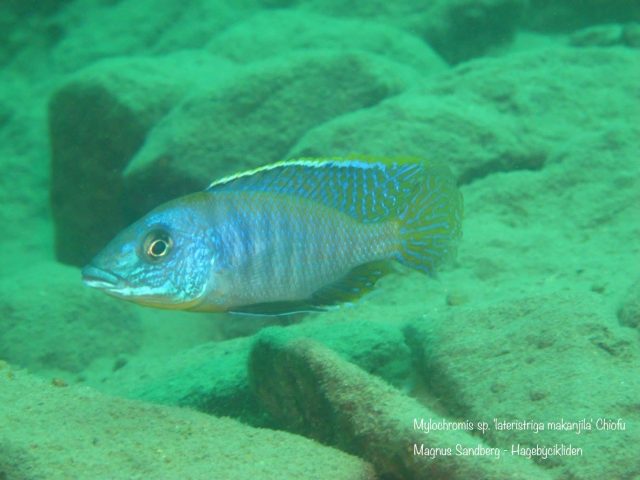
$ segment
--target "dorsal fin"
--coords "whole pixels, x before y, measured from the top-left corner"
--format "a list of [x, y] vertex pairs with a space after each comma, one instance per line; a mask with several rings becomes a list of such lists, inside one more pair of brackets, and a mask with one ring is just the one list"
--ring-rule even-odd
[[426, 169], [425, 165], [416, 159], [354, 158], [306, 159], [283, 161], [226, 177], [212, 183], [207, 190], [213, 193], [227, 191], [270, 192], [295, 196], [321, 203], [326, 206], [337, 209], [363, 222], [375, 222], [396, 214], [401, 208], [397, 200], [409, 197]]

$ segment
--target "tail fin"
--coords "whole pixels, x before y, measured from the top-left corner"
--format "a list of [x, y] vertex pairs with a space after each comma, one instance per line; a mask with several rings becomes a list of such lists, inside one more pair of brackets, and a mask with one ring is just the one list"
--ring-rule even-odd
[[461, 226], [463, 211], [463, 203], [462, 196], [456, 186], [455, 179], [447, 167], [440, 165], [425, 166], [423, 181], [421, 180], [407, 197], [403, 198], [405, 206], [400, 214], [400, 250], [397, 258], [402, 264], [429, 274], [434, 273], [436, 266], [455, 254], [456, 244], [461, 235]]

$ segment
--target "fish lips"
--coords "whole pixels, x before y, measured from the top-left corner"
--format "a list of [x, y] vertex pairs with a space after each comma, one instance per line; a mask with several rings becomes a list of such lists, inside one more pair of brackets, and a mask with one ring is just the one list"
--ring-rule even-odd
[[115, 290], [120, 289], [126, 286], [125, 281], [117, 275], [90, 264], [83, 268], [81, 272], [83, 283], [87, 286], [104, 290]]
[[179, 300], [173, 301], [161, 295], [154, 295], [149, 293], [143, 294], [135, 291], [128, 282], [121, 277], [113, 273], [90, 264], [81, 270], [83, 283], [87, 286], [99, 289], [108, 295], [145, 306], [168, 309], [184, 310], [197, 309], [201, 302], [201, 296], [188, 300]]

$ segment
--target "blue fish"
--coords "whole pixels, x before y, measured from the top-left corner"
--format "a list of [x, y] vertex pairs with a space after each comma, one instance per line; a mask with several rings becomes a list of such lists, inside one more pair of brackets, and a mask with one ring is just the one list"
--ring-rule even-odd
[[205, 190], [176, 199], [158, 207], [117, 235], [82, 271], [84, 283], [116, 297], [153, 307], [198, 311], [234, 312], [272, 315], [325, 309], [330, 306], [353, 301], [372, 289], [378, 279], [389, 272], [393, 260], [424, 273], [432, 273], [445, 258], [450, 257], [461, 234], [462, 197], [450, 172], [445, 166], [412, 159], [349, 158], [345, 159], [304, 159], [280, 162], [230, 176], [214, 182]]

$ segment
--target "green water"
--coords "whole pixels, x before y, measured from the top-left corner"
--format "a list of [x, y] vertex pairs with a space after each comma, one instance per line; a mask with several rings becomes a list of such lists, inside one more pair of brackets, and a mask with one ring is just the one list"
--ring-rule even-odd
[[[0, 479], [366, 479], [640, 479], [640, 160], [640, 6], [628, 1], [446, 0], [423, 1], [117, 0], [17, 1], [0, 2], [0, 364]], [[362, 300], [327, 312], [277, 318], [155, 310], [116, 300], [81, 284], [80, 269], [121, 229], [164, 201], [205, 188], [214, 179], [284, 159], [346, 156], [419, 157], [449, 165], [464, 197], [463, 235], [455, 259], [431, 277], [403, 269], [385, 277]]]

